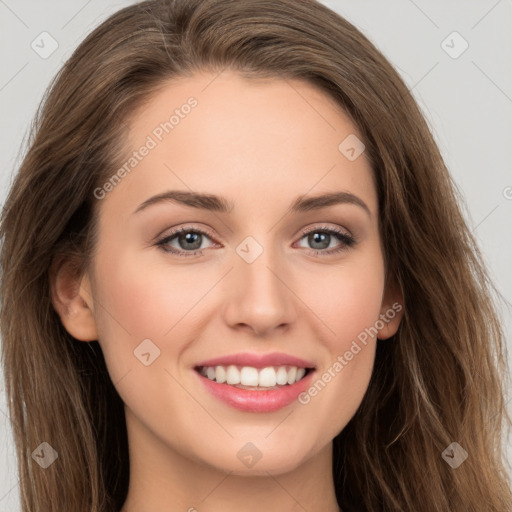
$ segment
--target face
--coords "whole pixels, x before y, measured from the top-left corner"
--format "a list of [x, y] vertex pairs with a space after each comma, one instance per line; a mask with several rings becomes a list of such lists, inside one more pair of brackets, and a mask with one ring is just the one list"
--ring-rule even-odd
[[[81, 292], [92, 313], [91, 318], [113, 382], [125, 404], [130, 441], [143, 448], [243, 474], [288, 472], [324, 450], [355, 414], [369, 385], [378, 337], [387, 338], [397, 330], [398, 310], [391, 307], [396, 298], [385, 289], [385, 268], [378, 228], [378, 203], [371, 168], [364, 152], [359, 157], [361, 133], [333, 100], [305, 81], [249, 80], [227, 70], [220, 75], [203, 73], [167, 84], [131, 120], [124, 171], [98, 191], [99, 235], [91, 269], [81, 282]], [[338, 194], [338, 201], [312, 200], [326, 194]], [[250, 456], [260, 459], [252, 468]]]

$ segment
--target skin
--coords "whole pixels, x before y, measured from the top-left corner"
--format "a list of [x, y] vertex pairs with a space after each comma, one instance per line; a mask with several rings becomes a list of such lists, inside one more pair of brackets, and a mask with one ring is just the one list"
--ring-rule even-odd
[[[279, 351], [313, 361], [319, 375], [328, 370], [360, 334], [402, 298], [396, 287], [385, 286], [384, 260], [378, 229], [378, 203], [371, 168], [365, 154], [350, 162], [337, 148], [350, 133], [362, 138], [356, 126], [331, 98], [305, 81], [246, 80], [232, 70], [219, 74], [201, 73], [166, 84], [131, 120], [126, 155], [143, 145], [148, 135], [193, 95], [199, 103], [98, 205], [99, 237], [90, 271], [76, 278], [65, 261], [59, 264], [52, 285], [53, 302], [66, 329], [79, 341], [99, 340], [111, 378], [124, 403], [128, 430], [131, 480], [123, 512], [204, 511], [338, 511], [331, 472], [333, 439], [354, 415], [367, 389], [373, 368], [377, 339], [370, 337], [366, 346], [305, 406], [297, 402], [272, 413], [252, 413], [235, 410], [206, 392], [193, 369], [199, 361], [238, 352], [266, 353]], [[138, 206], [151, 196], [170, 190], [197, 191], [224, 196], [236, 206], [228, 213], [214, 213], [170, 202], [160, 203], [133, 215]], [[210, 231], [214, 236], [202, 235], [202, 254], [182, 257], [165, 252], [154, 244], [181, 226]], [[314, 211], [292, 214], [288, 210], [294, 198], [341, 190], [357, 195], [369, 208], [371, 216], [355, 204], [338, 204]], [[333, 234], [321, 249], [303, 234], [306, 228], [337, 228], [357, 238], [357, 243], [336, 254], [325, 255], [326, 251], [344, 245]], [[133, 354], [143, 339], [151, 339], [161, 354], [147, 367]], [[264, 248], [262, 254], [249, 264], [235, 250], [250, 235]], [[262, 455], [256, 464], [248, 468], [236, 455], [250, 441]], [[382, 341], [396, 333], [402, 314], [398, 313], [378, 331]], [[177, 237], [167, 244], [181, 252], [192, 251]]]

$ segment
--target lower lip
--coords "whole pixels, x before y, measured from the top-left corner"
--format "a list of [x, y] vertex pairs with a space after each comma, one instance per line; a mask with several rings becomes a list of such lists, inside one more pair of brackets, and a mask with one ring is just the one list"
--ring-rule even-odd
[[224, 383], [221, 384], [211, 380], [195, 372], [201, 380], [208, 391], [218, 399], [230, 406], [237, 409], [248, 412], [261, 412], [259, 413], [272, 412], [281, 409], [295, 401], [300, 393], [304, 392], [310, 385], [315, 371], [311, 370], [308, 374], [298, 382], [291, 385], [287, 385], [277, 389], [264, 391], [241, 389]]

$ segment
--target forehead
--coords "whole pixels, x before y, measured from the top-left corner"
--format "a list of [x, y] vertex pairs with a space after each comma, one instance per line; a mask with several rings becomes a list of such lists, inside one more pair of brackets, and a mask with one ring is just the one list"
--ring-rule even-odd
[[364, 152], [352, 162], [340, 149], [340, 144], [351, 137], [362, 139], [359, 129], [333, 99], [310, 83], [301, 80], [269, 79], [248, 79], [233, 71], [225, 71], [221, 74], [201, 73], [168, 82], [134, 113], [129, 122], [130, 131], [126, 143], [125, 161], [118, 163], [126, 169], [123, 178], [107, 196], [108, 205], [135, 207], [150, 196], [169, 189], [194, 190], [228, 197], [235, 205], [235, 214], [242, 204], [268, 209], [268, 202], [287, 206], [296, 196], [331, 191], [348, 191], [363, 197], [372, 210], [377, 206], [371, 167]]

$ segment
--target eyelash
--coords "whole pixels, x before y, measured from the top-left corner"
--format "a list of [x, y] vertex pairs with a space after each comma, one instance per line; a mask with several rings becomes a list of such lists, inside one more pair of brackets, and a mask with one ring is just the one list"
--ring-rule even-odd
[[[325, 226], [309, 229], [303, 232], [300, 238], [301, 239], [309, 234], [318, 232], [333, 235], [340, 241], [343, 242], [341, 246], [335, 249], [326, 250], [310, 249], [309, 250], [314, 252], [315, 255], [329, 256], [343, 252], [354, 246], [356, 242], [355, 238], [335, 228], [330, 228]], [[155, 244], [158, 248], [166, 253], [174, 254], [180, 257], [185, 257], [197, 255], [202, 253], [204, 249], [200, 249], [195, 251], [179, 251], [175, 249], [170, 249], [165, 247], [168, 243], [178, 235], [184, 233], [194, 233], [204, 235], [211, 239], [215, 239], [209, 232], [198, 229], [186, 227], [183, 227], [175, 230]]]

